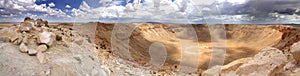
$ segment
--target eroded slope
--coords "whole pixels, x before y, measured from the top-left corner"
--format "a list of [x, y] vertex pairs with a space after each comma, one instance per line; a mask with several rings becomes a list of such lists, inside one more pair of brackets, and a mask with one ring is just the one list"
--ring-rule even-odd
[[[188, 30], [181, 29], [187, 27], [187, 25], [163, 24], [137, 24], [139, 25], [132, 33], [130, 37], [129, 50], [133, 59], [132, 61], [143, 65], [148, 64], [151, 58], [149, 54], [149, 47], [152, 43], [157, 42], [162, 43], [167, 51], [167, 55], [166, 62], [164, 67], [170, 68], [177, 68], [180, 63], [181, 57], [186, 53], [181, 51], [182, 49], [180, 44], [180, 40], [184, 40], [192, 44], [199, 43], [199, 47], [204, 47], [199, 49], [202, 54], [199, 56], [192, 55], [189, 57], [191, 65], [195, 60], [196, 62], [195, 57], [199, 57], [200, 61], [199, 62], [199, 69], [206, 70], [210, 59], [210, 57], [212, 46], [210, 35], [209, 31], [208, 26], [215, 26], [213, 25], [191, 25], [195, 30], [197, 35], [198, 41], [194, 41], [189, 39], [183, 39], [178, 37], [178, 33], [184, 33]], [[251, 57], [258, 53], [262, 49], [269, 46], [273, 46], [277, 48], [282, 49], [291, 45], [291, 43], [297, 42], [299, 38], [293, 38], [300, 35], [296, 33], [297, 30], [294, 28], [289, 26], [267, 25], [225, 25], [227, 38], [226, 39], [226, 51], [225, 64], [241, 58]], [[98, 23], [96, 37], [96, 43], [103, 44], [107, 44], [107, 48], [111, 50], [110, 46], [115, 46], [110, 44], [111, 40], [111, 34], [113, 29], [116, 24], [108, 24]], [[118, 51], [123, 51], [122, 49], [117, 51], [110, 51], [116, 56], [122, 58], [122, 54]], [[286, 31], [291, 29], [295, 32], [288, 31]], [[129, 24], [123, 25], [128, 27]], [[185, 66], [189, 66], [188, 64]], [[117, 24], [120, 25], [124, 24]], [[159, 68], [164, 69], [165, 68]]]

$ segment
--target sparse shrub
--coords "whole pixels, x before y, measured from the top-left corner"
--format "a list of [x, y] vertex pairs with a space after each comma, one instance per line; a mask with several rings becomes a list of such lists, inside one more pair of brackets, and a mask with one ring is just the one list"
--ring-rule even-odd
[[56, 39], [57, 41], [61, 41], [62, 40], [62, 36], [56, 35]]
[[48, 21], [46, 20], [45, 19], [44, 23], [46, 27], [51, 27], [48, 25]]
[[27, 21], [33, 20], [29, 17], [25, 17], [24, 22]]
[[38, 18], [40, 19], [36, 19], [37, 26], [41, 27], [41, 24], [44, 23], [42, 19]]
[[104, 44], [100, 44], [100, 48], [102, 49], [106, 49], [106, 45]]

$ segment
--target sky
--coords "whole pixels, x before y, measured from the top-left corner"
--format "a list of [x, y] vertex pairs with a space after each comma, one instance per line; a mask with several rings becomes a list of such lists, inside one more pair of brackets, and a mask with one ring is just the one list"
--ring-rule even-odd
[[185, 24], [192, 23], [197, 23], [201, 24], [204, 23], [219, 24], [223, 23], [228, 24], [276, 24], [280, 23], [282, 24], [291, 23], [300, 24], [300, 0], [0, 0], [0, 22], [18, 22], [22, 21], [24, 17], [41, 18], [49, 21], [50, 22], [89, 22], [93, 21], [108, 22], [131, 23], [129, 22], [148, 22], [171, 23], [181, 23]]

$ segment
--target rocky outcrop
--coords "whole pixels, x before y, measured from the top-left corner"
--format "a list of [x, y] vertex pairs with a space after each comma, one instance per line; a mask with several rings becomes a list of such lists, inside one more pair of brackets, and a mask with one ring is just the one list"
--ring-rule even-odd
[[[216, 66], [207, 70], [201, 74], [203, 75], [214, 76], [217, 74], [217, 75], [228, 76], [273, 76], [284, 71], [284, 65], [285, 67], [288, 62], [288, 58], [287, 57], [282, 51], [272, 47], [267, 47], [257, 54], [252, 58], [240, 59], [223, 66]], [[218, 72], [213, 71], [217, 69], [218, 68], [222, 68], [220, 73]], [[213, 72], [211, 73], [207, 73], [208, 71]]]
[[19, 37], [22, 35], [16, 31], [18, 31], [17, 28], [19, 27], [15, 26], [13, 26], [11, 27], [4, 28], [0, 30], [0, 37], [5, 40], [6, 39], [10, 41], [10, 42], [14, 42], [19, 40]]
[[[238, 67], [245, 63], [252, 58], [248, 57], [250, 58], [248, 58], [242, 58], [234, 61], [226, 65], [222, 66], [218, 65], [219, 66], [215, 66], [203, 72], [202, 71], [202, 76], [211, 76], [220, 75], [229, 74], [233, 72], [238, 68], [240, 68]], [[220, 70], [220, 71], [218, 70], [219, 68]]]
[[39, 52], [34, 56], [29, 56], [25, 54], [18, 51], [17, 46], [11, 43], [0, 43], [0, 69], [1, 67], [0, 74], [2, 76], [8, 76], [6, 75], [13, 76], [25, 75], [28, 76], [38, 76], [42, 75], [51, 76], [57, 76], [64, 75], [69, 76], [67, 75], [76, 76], [88, 75], [93, 76], [108, 76], [104, 70], [100, 67], [98, 55], [97, 56], [96, 50], [93, 46], [86, 41], [84, 41], [83, 46], [80, 46], [76, 44], [73, 44], [72, 47], [66, 47], [62, 45], [59, 45], [53, 46], [43, 53]]
[[291, 48], [290, 51], [293, 56], [293, 57], [296, 61], [296, 62], [300, 63], [300, 42], [296, 42], [298, 43], [294, 43]]
[[287, 57], [286, 56], [282, 51], [275, 48], [268, 47], [264, 49], [261, 52], [256, 55], [250, 60], [246, 63], [242, 65], [236, 70], [236, 74], [239, 75], [247, 75], [264, 76], [273, 76], [277, 73], [278, 73], [284, 69], [282, 69], [288, 61]]
[[[47, 50], [48, 47], [51, 47], [55, 40], [55, 35], [51, 32], [49, 30], [50, 28], [42, 26], [38, 26], [41, 25], [41, 19], [39, 19], [36, 21], [35, 21], [30, 18], [25, 18], [23, 22], [15, 26], [5, 28], [0, 31], [0, 37], [9, 39], [9, 41], [20, 46], [19, 47], [20, 52], [24, 53], [28, 53], [30, 55], [35, 55], [39, 52], [43, 52]], [[47, 46], [44, 46], [45, 45]]]
[[[41, 26], [37, 26], [37, 24], [41, 24], [41, 22], [35, 22], [31, 18], [25, 19], [24, 18], [24, 22], [19, 24], [20, 25], [4, 28], [0, 32], [0, 36], [1, 40], [9, 39], [9, 41], [0, 41], [0, 76], [43, 76], [103, 76], [107, 76], [106, 72], [102, 69], [100, 64], [98, 55], [97, 50], [89, 41], [84, 39], [84, 36], [66, 29], [60, 30], [62, 28], [52, 28]], [[82, 38], [81, 44], [79, 45], [72, 42], [73, 37], [76, 38]], [[62, 38], [58, 41], [56, 41], [55, 35], [61, 36], [56, 39]], [[29, 29], [19, 29], [24, 28], [25, 24]], [[69, 35], [72, 34], [72, 36]]]

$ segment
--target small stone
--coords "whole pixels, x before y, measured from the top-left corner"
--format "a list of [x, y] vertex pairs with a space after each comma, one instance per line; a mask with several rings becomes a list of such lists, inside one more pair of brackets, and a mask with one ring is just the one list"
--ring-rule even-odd
[[75, 39], [74, 43], [79, 44], [77, 45], [82, 45], [83, 41], [83, 38], [79, 38]]
[[13, 41], [13, 44], [15, 44], [19, 45], [22, 41], [21, 39], [15, 39], [17, 40]]
[[25, 53], [29, 52], [28, 51], [28, 47], [23, 43], [22, 42], [19, 48], [20, 52]]
[[41, 45], [40, 45], [35, 49], [40, 52], [45, 52], [48, 48], [46, 47], [48, 46], [43, 44]]
[[24, 38], [23, 36], [22, 43], [28, 43], [28, 37], [26, 35]]
[[38, 52], [37, 54], [37, 58], [41, 64], [44, 64], [46, 61], [45, 55], [41, 52]]
[[295, 62], [300, 63], [300, 42], [296, 42], [298, 43], [294, 43], [291, 48], [291, 51], [290, 49], [292, 56], [293, 54], [293, 58], [297, 61]]
[[39, 52], [37, 50], [33, 49], [29, 49], [28, 52], [29, 55], [35, 55]]
[[21, 34], [18, 34], [17, 37], [10, 41], [14, 43], [12, 44], [17, 44], [17, 45], [21, 44], [22, 40], [22, 38], [23, 38]]
[[45, 71], [41, 71], [39, 75], [40, 76], [47, 76]]
[[5, 37], [0, 37], [0, 41], [7, 42], [9, 42], [9, 38]]

